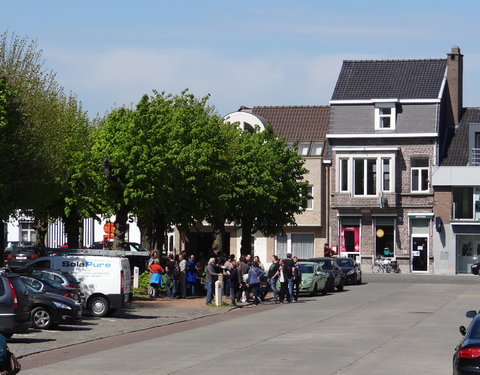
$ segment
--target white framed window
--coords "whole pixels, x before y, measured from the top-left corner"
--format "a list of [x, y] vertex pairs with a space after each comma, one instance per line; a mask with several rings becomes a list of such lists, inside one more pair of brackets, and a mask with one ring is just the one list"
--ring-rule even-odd
[[411, 192], [429, 192], [429, 162], [428, 158], [424, 157], [416, 157], [411, 159]]
[[339, 161], [339, 172], [340, 170], [339, 179], [339, 191], [342, 192], [348, 192], [349, 190], [349, 177], [350, 173], [349, 170], [349, 159], [347, 158], [340, 158]]
[[311, 142], [300, 142], [298, 146], [298, 154], [302, 156], [307, 156], [309, 155], [310, 143]]
[[396, 107], [395, 103], [375, 103], [375, 130], [395, 130], [396, 120]]
[[355, 196], [377, 196], [382, 192], [394, 192], [394, 181], [395, 159], [395, 155], [354, 155], [342, 156], [338, 156], [337, 163], [337, 188], [339, 192], [350, 192]]
[[314, 200], [313, 191], [313, 185], [308, 185], [307, 189], [307, 193], [310, 198], [308, 200], [307, 198], [307, 203], [306, 210], [312, 210], [313, 208], [313, 198]]
[[311, 150], [311, 156], [321, 156], [323, 151], [323, 142], [313, 142]]
[[280, 258], [285, 258], [287, 253], [291, 253], [293, 257], [296, 256], [301, 259], [306, 259], [311, 258], [315, 256], [314, 251], [314, 240], [315, 236], [311, 233], [288, 233], [285, 235], [276, 235], [276, 255]]

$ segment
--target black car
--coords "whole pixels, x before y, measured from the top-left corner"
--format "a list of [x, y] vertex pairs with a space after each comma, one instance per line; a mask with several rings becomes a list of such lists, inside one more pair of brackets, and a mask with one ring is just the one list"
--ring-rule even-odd
[[79, 302], [84, 303], [85, 297], [84, 293], [81, 290], [80, 282], [70, 273], [65, 271], [45, 269], [25, 269], [19, 269], [14, 272], [23, 276], [29, 276], [35, 278], [45, 279], [49, 279], [56, 283], [57, 283], [64, 287], [64, 288], [71, 289], [72, 296], [67, 295], [67, 297], [72, 298], [79, 301]]
[[48, 329], [53, 328], [61, 324], [74, 324], [82, 319], [82, 308], [81, 304], [69, 298], [54, 294], [42, 292], [39, 292], [28, 284], [24, 284], [30, 293], [30, 298], [32, 306], [31, 315], [32, 324], [34, 328], [43, 329]]
[[453, 375], [468, 374], [480, 374], [480, 315], [475, 311], [468, 311], [466, 316], [473, 319], [472, 320], [467, 330], [464, 326], [460, 326], [460, 332], [464, 337], [457, 346], [453, 358]]
[[54, 294], [69, 298], [78, 301], [79, 299], [79, 293], [78, 289], [68, 288], [64, 287], [60, 284], [53, 281], [49, 279], [44, 278], [40, 276], [33, 275], [31, 276], [21, 276], [23, 282], [39, 292], [42, 292]]
[[4, 274], [6, 273], [0, 275], [0, 332], [6, 337], [11, 337], [14, 333], [26, 331], [32, 324], [30, 318], [31, 304], [28, 292], [19, 276], [14, 274]]
[[344, 257], [338, 257], [340, 258], [335, 258], [336, 262], [342, 270], [344, 274], [344, 284], [362, 284], [362, 273], [360, 265], [355, 262], [352, 258]]
[[41, 249], [31, 246], [27, 247], [13, 247], [10, 251], [5, 253], [5, 261], [7, 266], [13, 270], [17, 269], [22, 267], [30, 261], [35, 259], [38, 257], [44, 255]]
[[344, 274], [342, 270], [336, 261], [336, 258], [318, 257], [320, 258], [313, 258], [307, 259], [307, 261], [319, 263], [321, 265], [323, 272], [328, 273], [327, 290], [331, 292], [335, 291], [335, 287], [339, 291], [343, 291], [344, 287]]

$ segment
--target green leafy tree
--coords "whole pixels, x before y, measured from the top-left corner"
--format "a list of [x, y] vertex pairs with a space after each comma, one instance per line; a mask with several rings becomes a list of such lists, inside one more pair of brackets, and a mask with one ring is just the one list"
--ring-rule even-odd
[[[105, 178], [102, 189], [106, 197], [110, 197], [108, 208], [117, 213], [116, 226], [121, 229], [128, 212], [135, 214], [143, 235], [147, 237], [152, 248], [162, 248], [166, 231], [174, 224], [183, 230], [199, 223], [211, 214], [212, 208], [217, 208], [225, 202], [217, 199], [225, 187], [229, 177], [226, 167], [227, 155], [229, 150], [228, 139], [231, 128], [225, 125], [220, 117], [213, 114], [213, 109], [207, 105], [208, 97], [198, 99], [184, 90], [179, 96], [156, 92], [151, 96], [144, 95], [134, 110], [123, 108], [112, 111], [100, 125], [93, 150], [97, 160], [101, 160], [105, 168]], [[124, 231], [120, 230], [115, 233], [114, 246], [121, 246]]]
[[283, 227], [287, 225], [295, 225], [295, 214], [302, 213], [302, 207], [305, 207], [308, 196], [308, 183], [303, 179], [307, 171], [303, 166], [304, 161], [297, 153], [287, 147], [286, 142], [267, 130], [261, 131], [257, 130], [253, 132], [243, 131], [238, 139], [232, 146], [236, 151], [233, 166], [230, 173], [232, 177], [234, 187], [228, 200], [229, 208], [229, 214], [228, 218], [242, 228], [241, 254], [251, 254], [251, 236], [258, 230], [268, 237], [284, 232]]

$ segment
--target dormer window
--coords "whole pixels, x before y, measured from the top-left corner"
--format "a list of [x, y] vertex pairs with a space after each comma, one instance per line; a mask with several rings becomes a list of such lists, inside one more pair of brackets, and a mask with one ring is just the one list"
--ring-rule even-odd
[[395, 103], [375, 103], [375, 130], [395, 130], [396, 120], [396, 107]]

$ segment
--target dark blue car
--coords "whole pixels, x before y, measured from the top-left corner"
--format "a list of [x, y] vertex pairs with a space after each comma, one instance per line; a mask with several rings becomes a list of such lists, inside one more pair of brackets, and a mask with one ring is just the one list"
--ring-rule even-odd
[[453, 358], [453, 375], [476, 374], [480, 374], [480, 315], [475, 311], [469, 311], [465, 316], [472, 318], [471, 322], [468, 329], [463, 326], [460, 327], [460, 331], [464, 337], [455, 349], [455, 352]]

